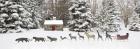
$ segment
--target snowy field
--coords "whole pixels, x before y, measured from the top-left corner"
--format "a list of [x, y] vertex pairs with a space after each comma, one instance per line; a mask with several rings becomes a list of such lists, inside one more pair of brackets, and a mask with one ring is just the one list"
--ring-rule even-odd
[[[68, 34], [73, 32], [63, 31], [64, 32], [60, 31], [45, 31], [41, 30], [37, 29], [39, 30], [33, 30], [27, 31], [23, 33], [12, 33], [4, 34], [0, 34], [0, 49], [139, 49], [140, 47], [140, 32], [135, 32], [127, 31], [131, 34], [130, 35], [128, 40], [120, 41], [113, 39], [112, 41], [110, 40], [103, 40], [105, 41], [94, 39], [96, 40], [91, 39], [89, 40], [87, 39], [83, 40], [78, 38], [77, 40], [70, 40]], [[46, 38], [46, 41], [44, 42], [34, 42], [34, 40], [33, 40], [29, 42], [19, 42], [19, 43], [14, 40], [21, 37], [26, 37], [32, 39], [32, 37], [42, 37]], [[47, 36], [56, 37], [59, 39], [55, 42], [50, 42], [47, 38]], [[64, 40], [62, 40], [58, 37], [62, 35], [68, 37], [68, 39]], [[76, 35], [76, 33], [72, 34], [75, 35]]]

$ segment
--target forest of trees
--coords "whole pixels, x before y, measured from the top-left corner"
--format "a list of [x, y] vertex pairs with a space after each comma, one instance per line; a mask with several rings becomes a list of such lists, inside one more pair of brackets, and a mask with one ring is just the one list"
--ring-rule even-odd
[[[69, 27], [68, 22], [71, 20], [76, 20], [76, 21], [80, 20], [84, 20], [86, 24], [86, 20], [88, 22], [86, 26], [86, 28], [92, 28], [96, 27], [107, 31], [117, 31], [121, 30], [121, 27], [119, 26], [123, 25], [127, 28], [134, 25], [135, 24], [140, 24], [140, 1], [138, 0], [0, 0], [0, 17], [8, 20], [12, 17], [9, 17], [13, 14], [14, 16], [17, 15], [16, 19], [18, 19], [18, 20], [15, 21], [21, 22], [23, 23], [19, 25], [23, 28], [31, 29], [29, 28], [41, 28], [43, 27], [43, 23], [45, 19], [51, 17], [51, 15], [56, 16], [58, 20], [63, 20], [64, 24], [64, 27]], [[89, 15], [87, 16], [85, 16], [89, 18], [82, 18], [81, 15], [82, 13]], [[75, 11], [69, 12], [72, 10], [68, 10], [73, 7], [75, 6], [80, 6], [78, 7], [74, 7]], [[27, 16], [25, 19], [28, 21], [25, 21], [20, 20], [20, 18], [22, 18], [25, 16]], [[79, 12], [78, 16], [73, 15], [72, 12]], [[81, 2], [87, 3], [85, 5], [81, 6]], [[1, 19], [2, 24], [0, 24], [0, 25], [4, 25], [6, 23], [3, 23], [3, 19]], [[80, 9], [83, 10], [85, 10], [86, 12], [81, 12]], [[9, 8], [10, 6], [15, 8]], [[26, 19], [26, 18], [30, 18], [28, 20]], [[22, 24], [26, 24], [27, 25], [22, 25]], [[74, 24], [74, 26], [72, 28], [76, 26]], [[4, 17], [7, 16], [8, 18]], [[87, 12], [89, 13], [88, 14], [86, 13]], [[78, 5], [73, 5], [76, 4]], [[6, 10], [8, 9], [9, 11]], [[11, 13], [8, 12], [10, 11]], [[3, 26], [6, 27], [8, 26]], [[78, 27], [81, 28], [83, 27]], [[19, 18], [17, 18], [18, 16]], [[4, 29], [6, 29], [5, 27]], [[2, 28], [1, 30], [3, 30]], [[14, 7], [15, 6], [17, 7]], [[91, 20], [88, 20], [89, 19]]]

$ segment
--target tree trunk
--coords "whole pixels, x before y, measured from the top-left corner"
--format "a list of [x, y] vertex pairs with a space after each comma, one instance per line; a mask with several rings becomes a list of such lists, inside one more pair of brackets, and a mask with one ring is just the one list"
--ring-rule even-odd
[[125, 27], [127, 28], [128, 22], [128, 17], [125, 17], [124, 20]]

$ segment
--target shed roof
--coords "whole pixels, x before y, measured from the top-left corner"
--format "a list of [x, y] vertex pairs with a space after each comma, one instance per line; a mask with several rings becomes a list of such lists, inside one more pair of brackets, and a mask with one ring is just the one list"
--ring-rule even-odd
[[58, 25], [63, 24], [63, 20], [45, 20], [44, 24], [48, 25], [55, 24], [60, 24]]

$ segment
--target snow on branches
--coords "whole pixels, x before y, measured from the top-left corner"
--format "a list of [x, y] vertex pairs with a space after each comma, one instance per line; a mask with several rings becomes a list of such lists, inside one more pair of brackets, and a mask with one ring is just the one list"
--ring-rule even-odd
[[86, 2], [74, 2], [70, 8], [68, 9], [70, 12], [71, 17], [70, 15], [71, 19], [68, 23], [69, 23], [70, 30], [72, 31], [83, 32], [90, 31], [91, 27], [92, 27], [93, 17], [91, 13], [89, 6], [88, 8]]
[[27, 29], [32, 28], [36, 27], [35, 26], [35, 22], [34, 24], [31, 13], [26, 10], [25, 10], [23, 6], [16, 3], [17, 2], [4, 1], [0, 1], [0, 31], [7, 30], [17, 30], [21, 28], [29, 28]]

